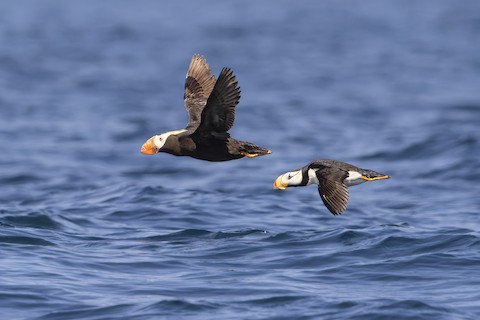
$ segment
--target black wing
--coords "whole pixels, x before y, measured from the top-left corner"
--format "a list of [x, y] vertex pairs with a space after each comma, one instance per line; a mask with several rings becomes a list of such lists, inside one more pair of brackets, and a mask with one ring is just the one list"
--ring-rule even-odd
[[316, 175], [319, 181], [318, 190], [322, 201], [332, 214], [336, 215], [341, 213], [346, 209], [349, 195], [347, 186], [343, 183], [344, 179], [348, 176], [348, 172], [340, 169], [330, 167], [326, 167], [316, 171]]
[[228, 137], [227, 131], [233, 126], [235, 115], [235, 107], [238, 103], [240, 98], [240, 89], [233, 73], [229, 68], [223, 68], [207, 101], [207, 103], [203, 110], [201, 118], [201, 124], [196, 131], [203, 135], [211, 135]]
[[188, 114], [188, 122], [186, 130], [192, 133], [197, 129], [200, 124], [202, 112], [213, 89], [215, 84], [215, 79], [204, 57], [198, 55], [194, 55], [191, 60], [186, 76], [184, 94], [184, 105]]

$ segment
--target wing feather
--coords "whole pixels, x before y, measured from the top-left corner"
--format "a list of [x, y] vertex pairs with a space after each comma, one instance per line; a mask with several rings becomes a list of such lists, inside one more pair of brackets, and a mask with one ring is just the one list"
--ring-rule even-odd
[[329, 167], [331, 168], [326, 168], [317, 170], [316, 174], [319, 181], [318, 191], [323, 202], [332, 214], [336, 215], [340, 214], [346, 209], [348, 201], [349, 195], [347, 186], [342, 181], [347, 177], [348, 173], [342, 170]]
[[203, 134], [218, 134], [225, 133], [233, 126], [235, 117], [235, 108], [239, 101], [240, 97], [240, 89], [236, 80], [236, 78], [231, 69], [227, 68], [223, 68], [207, 101], [206, 105], [203, 110], [201, 118], [201, 123], [198, 129]]
[[192, 57], [186, 76], [184, 94], [184, 105], [188, 114], [188, 118], [187, 131], [193, 132], [200, 124], [202, 112], [215, 85], [215, 79], [204, 57], [197, 54]]

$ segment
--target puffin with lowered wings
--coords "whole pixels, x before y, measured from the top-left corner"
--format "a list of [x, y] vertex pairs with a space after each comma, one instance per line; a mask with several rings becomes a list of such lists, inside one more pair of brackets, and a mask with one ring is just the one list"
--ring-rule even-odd
[[273, 189], [283, 190], [289, 187], [299, 187], [314, 184], [318, 186], [319, 195], [327, 209], [334, 215], [340, 214], [346, 209], [349, 196], [348, 187], [360, 184], [369, 181], [388, 179], [390, 176], [367, 169], [363, 169], [347, 163], [335, 160], [316, 160], [299, 169], [282, 174], [273, 182]]

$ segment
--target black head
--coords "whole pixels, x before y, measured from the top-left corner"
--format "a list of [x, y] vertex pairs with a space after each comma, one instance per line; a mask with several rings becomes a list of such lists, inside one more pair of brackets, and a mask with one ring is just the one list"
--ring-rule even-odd
[[378, 180], [387, 179], [389, 178], [389, 176], [381, 173], [376, 172], [372, 170], [362, 170], [361, 172], [363, 180], [370, 181]]

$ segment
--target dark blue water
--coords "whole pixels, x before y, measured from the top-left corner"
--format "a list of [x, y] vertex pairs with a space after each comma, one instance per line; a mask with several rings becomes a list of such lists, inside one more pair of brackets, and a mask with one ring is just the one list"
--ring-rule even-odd
[[[0, 1], [0, 316], [4, 319], [478, 319], [480, 312], [480, 2], [476, 1], [122, 1], [30, 1]], [[140, 145], [153, 134], [183, 128], [187, 117], [182, 105], [184, 75], [193, 53], [204, 54], [216, 76], [224, 65], [232, 67], [243, 91], [232, 133], [238, 139], [251, 141], [273, 150], [270, 156], [219, 163], [211, 163], [163, 154], [148, 157], [139, 153]], [[333, 158], [391, 175], [391, 179], [351, 187], [348, 211], [336, 218], [325, 209], [314, 186], [275, 192], [271, 183], [280, 174], [320, 158]]]

